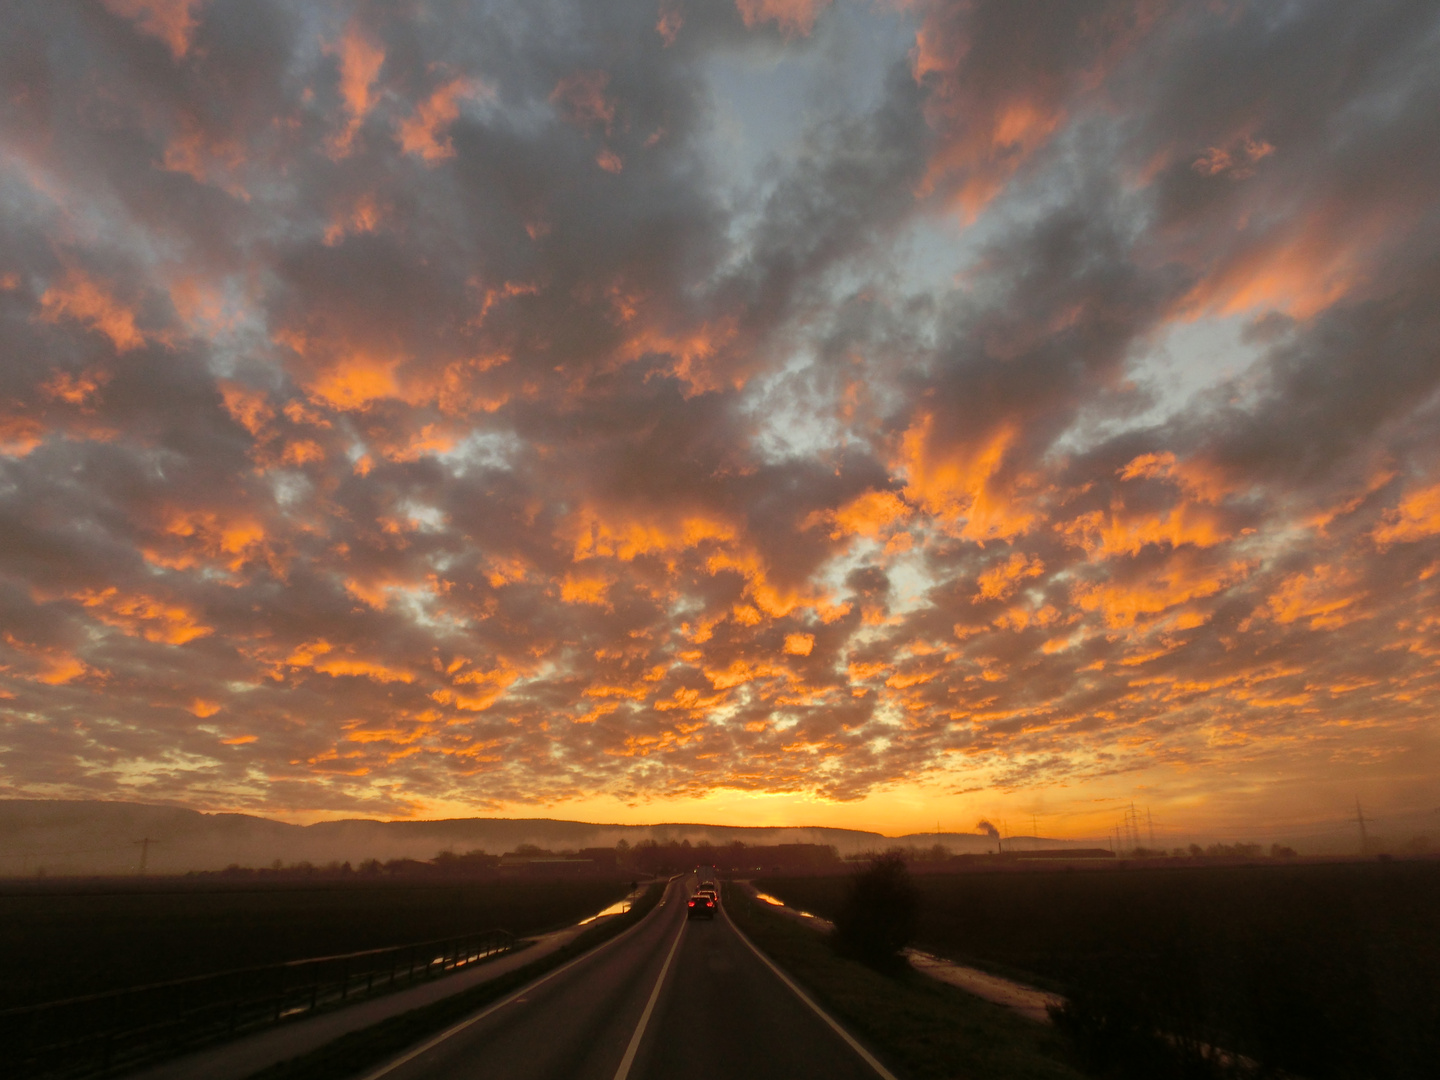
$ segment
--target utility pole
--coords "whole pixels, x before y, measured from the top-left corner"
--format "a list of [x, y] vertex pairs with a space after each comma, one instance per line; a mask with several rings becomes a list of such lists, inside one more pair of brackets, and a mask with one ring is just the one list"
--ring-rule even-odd
[[1368, 839], [1365, 821], [1360, 802], [1357, 794], [1356, 801], [1356, 817], [1359, 829], [1360, 837], [1360, 853], [1362, 857], [1368, 854]]

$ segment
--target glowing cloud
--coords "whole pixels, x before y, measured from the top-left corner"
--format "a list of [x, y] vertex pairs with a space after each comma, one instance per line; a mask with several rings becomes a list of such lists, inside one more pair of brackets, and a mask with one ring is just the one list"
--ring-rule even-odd
[[105, 7], [113, 13], [134, 22], [141, 32], [160, 40], [167, 45], [176, 59], [183, 58], [189, 51], [197, 24], [196, 13], [206, 0], [102, 0]]
[[374, 105], [372, 87], [385, 61], [385, 49], [370, 39], [359, 25], [352, 22], [333, 51], [338, 53], [340, 65], [340, 92], [347, 116], [345, 126], [332, 137], [331, 154], [339, 159], [350, 153], [355, 135]]
[[736, 0], [736, 6], [745, 25], [751, 28], [772, 21], [787, 35], [793, 34], [806, 35], [810, 34], [819, 15], [830, 4], [830, 0]]
[[461, 100], [491, 96], [492, 92], [487, 85], [477, 80], [463, 77], [453, 79], [434, 90], [429, 97], [419, 104], [412, 115], [400, 123], [398, 131], [398, 140], [403, 151], [417, 156], [432, 166], [455, 155], [455, 150], [449, 137], [442, 132], [459, 117]]
[[74, 319], [101, 333], [109, 339], [117, 351], [122, 353], [139, 347], [145, 343], [144, 335], [136, 328], [134, 312], [116, 300], [110, 292], [82, 272], [71, 270], [63, 280], [47, 289], [41, 298], [41, 317], [50, 322], [57, 322], [63, 317]]
[[178, 645], [212, 634], [213, 628], [200, 623], [195, 614], [183, 606], [165, 602], [143, 594], [122, 595], [114, 586], [99, 590], [87, 590], [71, 594], [99, 621], [150, 641]]
[[1409, 492], [1395, 509], [1386, 512], [1382, 521], [1372, 532], [1375, 543], [1382, 547], [1397, 543], [1414, 542], [1440, 534], [1440, 484]]

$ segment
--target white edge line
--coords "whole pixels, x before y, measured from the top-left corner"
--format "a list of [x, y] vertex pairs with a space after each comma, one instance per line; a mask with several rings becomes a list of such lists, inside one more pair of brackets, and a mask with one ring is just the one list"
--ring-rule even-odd
[[736, 926], [726, 911], [722, 910], [727, 923], [745, 945], [773, 971], [777, 977], [823, 1020], [884, 1080], [899, 1080], [868, 1051], [836, 1020], [797, 985]]
[[[546, 982], [558, 976], [577, 964], [596, 955], [604, 949], [628, 936], [646, 922], [650, 912], [645, 917], [628, 929], [580, 955], [558, 968], [523, 986], [508, 996], [459, 1022], [419, 1046], [392, 1060], [364, 1076], [362, 1080], [377, 1080], [403, 1065], [426, 1053], [444, 1041], [513, 1002]], [[657, 910], [666, 898], [663, 894], [661, 900], [652, 911]]]
[[678, 931], [627, 1048], [614, 1080], [626, 1080], [659, 995], [672, 960], [682, 938], [688, 921], [682, 920]]

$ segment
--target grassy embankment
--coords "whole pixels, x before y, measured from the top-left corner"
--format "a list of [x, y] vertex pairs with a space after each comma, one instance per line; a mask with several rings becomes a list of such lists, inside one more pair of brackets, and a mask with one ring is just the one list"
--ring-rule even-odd
[[596, 912], [628, 892], [630, 883], [613, 879], [570, 881], [375, 882], [362, 879], [321, 884], [289, 883], [241, 886], [160, 879], [99, 888], [61, 882], [51, 889], [0, 890], [0, 1009], [250, 966], [420, 942], [497, 929], [525, 935], [568, 924]]
[[[1314, 1080], [1407, 1080], [1432, 1076], [1440, 1046], [1440, 862], [1367, 863], [957, 874], [916, 877], [922, 900], [918, 945], [930, 951], [1059, 990], [1085, 1006], [1080, 1040], [1090, 1040], [1093, 1061], [1143, 1056], [1142, 1035], [1156, 1030], [1237, 1051], [1265, 1066]], [[846, 878], [768, 878], [758, 884], [788, 903], [832, 917], [844, 899]]]
[[1066, 1063], [1064, 1046], [1052, 1028], [1025, 1020], [1010, 1011], [908, 970], [893, 977], [837, 955], [822, 935], [756, 903], [735, 885], [724, 885], [726, 911], [743, 932], [838, 1019], [887, 1062], [917, 1080], [947, 1080], [954, 1077], [982, 1077], [993, 1080], [1074, 1080], [1080, 1076]]
[[662, 897], [667, 883], [653, 884], [627, 912], [594, 924], [560, 950], [471, 989], [347, 1035], [306, 1054], [257, 1072], [249, 1080], [345, 1080], [398, 1054], [569, 961], [623, 932], [648, 914]]

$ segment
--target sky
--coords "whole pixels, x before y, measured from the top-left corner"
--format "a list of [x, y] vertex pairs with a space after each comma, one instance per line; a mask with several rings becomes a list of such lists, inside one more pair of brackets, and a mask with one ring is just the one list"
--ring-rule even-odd
[[0, 794], [157, 802], [307, 821], [344, 817], [551, 816], [586, 820], [969, 830], [983, 814], [1013, 833], [1104, 835], [1133, 801], [1164, 834], [1226, 832], [1440, 804], [1440, 8], [1419, 1], [950, 3], [933, 0], [403, 1], [55, 0], [0, 10]]

